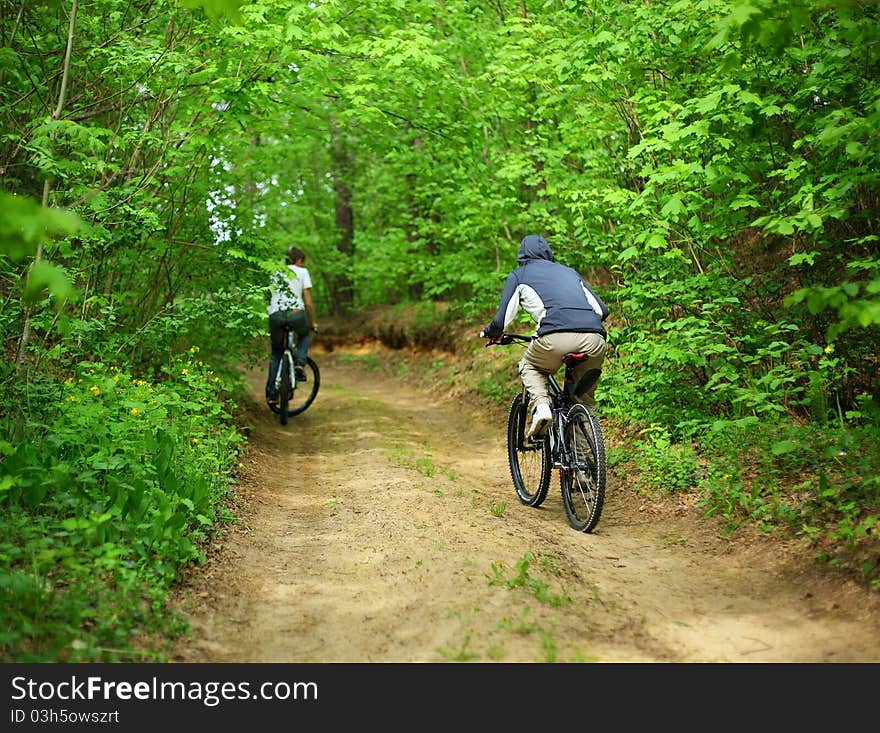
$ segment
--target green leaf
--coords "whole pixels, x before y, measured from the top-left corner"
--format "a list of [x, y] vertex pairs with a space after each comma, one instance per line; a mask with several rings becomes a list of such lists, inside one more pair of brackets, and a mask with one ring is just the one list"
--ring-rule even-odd
[[788, 258], [788, 265], [795, 266], [805, 263], [811, 265], [815, 263], [816, 256], [820, 253], [812, 251], [808, 252], [795, 253]]
[[664, 217], [669, 217], [673, 219], [677, 219], [678, 215], [687, 211], [681, 200], [678, 197], [672, 196], [661, 209], [661, 215]]
[[44, 207], [29, 197], [0, 192], [0, 255], [6, 255], [16, 261], [21, 260], [35, 252], [38, 244], [44, 244], [56, 237], [63, 237], [76, 233], [83, 225], [79, 217], [72, 213], [61, 209]]
[[33, 304], [47, 295], [57, 304], [61, 304], [72, 298], [76, 292], [74, 288], [63, 269], [45, 260], [39, 260], [32, 265], [29, 271], [23, 294], [23, 300], [27, 303]]
[[798, 449], [799, 447], [798, 443], [790, 440], [785, 440], [774, 443], [771, 447], [771, 452], [775, 455], [780, 455], [792, 452]]

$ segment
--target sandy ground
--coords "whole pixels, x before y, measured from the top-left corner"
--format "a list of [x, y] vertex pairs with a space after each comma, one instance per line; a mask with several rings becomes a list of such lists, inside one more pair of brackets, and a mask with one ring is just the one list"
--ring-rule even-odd
[[[568, 527], [556, 476], [542, 508], [521, 506], [512, 487], [507, 466], [503, 424], [472, 409], [365, 370], [338, 357], [317, 352], [323, 383], [314, 405], [284, 426], [263, 406], [250, 415], [252, 430], [237, 491], [240, 519], [219, 538], [205, 565], [193, 572], [180, 589], [176, 604], [190, 619], [191, 635], [178, 643], [171, 659], [183, 662], [880, 662], [880, 595], [818, 570], [803, 556], [756, 537], [727, 537], [691, 507], [656, 506], [611, 474], [605, 511], [594, 534], [581, 534]], [[254, 397], [261, 395], [263, 375], [258, 369], [250, 377]]]

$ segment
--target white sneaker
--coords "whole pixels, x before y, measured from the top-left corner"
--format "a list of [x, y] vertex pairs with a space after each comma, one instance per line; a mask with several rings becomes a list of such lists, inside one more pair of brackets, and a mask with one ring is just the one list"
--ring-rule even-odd
[[535, 437], [543, 434], [550, 423], [552, 419], [552, 414], [549, 405], [542, 402], [537, 405], [534, 412], [532, 422], [528, 432], [528, 437]]

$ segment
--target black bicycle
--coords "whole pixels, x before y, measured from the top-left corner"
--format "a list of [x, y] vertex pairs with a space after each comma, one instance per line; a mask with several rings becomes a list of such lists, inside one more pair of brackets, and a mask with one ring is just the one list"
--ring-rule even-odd
[[285, 328], [285, 339], [286, 347], [275, 378], [275, 386], [278, 397], [278, 403], [268, 403], [269, 408], [279, 416], [281, 425], [286, 425], [289, 418], [304, 412], [315, 400], [320, 386], [320, 372], [318, 366], [311, 357], [307, 357], [307, 363], [301, 369], [303, 378], [297, 378], [294, 359], [295, 337], [291, 329]]
[[[576, 530], [589, 533], [597, 526], [604, 506], [606, 487], [606, 450], [600, 422], [594, 410], [577, 401], [574, 395], [582, 393], [598, 380], [601, 371], [597, 369], [589, 370], [576, 386], [574, 376], [574, 367], [588, 358], [585, 354], [570, 353], [563, 358], [565, 369], [561, 387], [553, 375], [548, 375], [552, 420], [544, 435], [529, 437], [527, 417], [530, 413], [528, 393], [524, 388], [514, 396], [509, 412], [507, 430], [507, 446], [511, 477], [520, 501], [527, 506], [540, 507], [548, 493], [552, 468], [558, 468], [564, 507], [569, 523]], [[487, 345], [508, 345], [514, 341], [528, 343], [533, 337], [504, 333], [498, 341]]]

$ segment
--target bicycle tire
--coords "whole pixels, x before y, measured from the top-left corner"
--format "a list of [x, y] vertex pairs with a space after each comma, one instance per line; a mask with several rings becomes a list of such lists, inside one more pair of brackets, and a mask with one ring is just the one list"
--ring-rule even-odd
[[523, 399], [523, 393], [519, 392], [513, 399], [509, 411], [507, 441], [510, 472], [513, 484], [520, 501], [527, 506], [536, 507], [540, 506], [546, 498], [550, 484], [551, 464], [549, 434], [536, 441], [525, 437], [527, 405]]
[[297, 381], [294, 386], [289, 402], [286, 413], [288, 417], [296, 416], [302, 413], [313, 403], [318, 393], [320, 386], [320, 372], [317, 364], [311, 357], [307, 357], [307, 362], [303, 367], [306, 374], [306, 382]]
[[600, 423], [595, 413], [582, 404], [575, 404], [568, 412], [563, 433], [565, 442], [564, 451], [569, 456], [569, 464], [561, 473], [561, 486], [565, 512], [571, 527], [578, 531], [588, 533], [593, 531], [600, 519], [605, 500], [607, 466], [605, 445]]
[[279, 405], [279, 414], [280, 422], [283, 426], [287, 424], [289, 413], [288, 406], [290, 401], [292, 389], [289, 356], [285, 352], [280, 367], [280, 378], [278, 391]]

